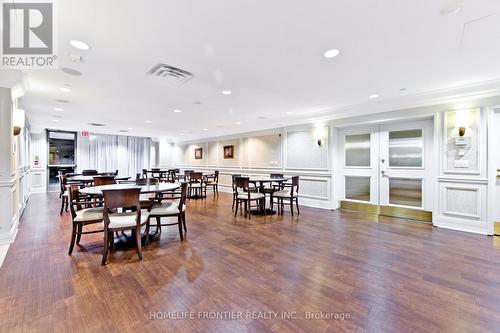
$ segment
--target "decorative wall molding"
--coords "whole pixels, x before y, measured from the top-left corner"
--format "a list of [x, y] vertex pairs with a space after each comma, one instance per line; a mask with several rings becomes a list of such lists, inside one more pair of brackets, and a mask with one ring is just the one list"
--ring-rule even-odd
[[19, 180], [19, 177], [16, 176], [11, 179], [12, 180], [6, 181], [0, 181], [0, 189], [1, 187], [5, 187], [9, 188], [14, 187]]
[[438, 182], [447, 183], [457, 183], [476, 184], [487, 185], [488, 183], [488, 179], [486, 178], [477, 178], [451, 177], [438, 177]]

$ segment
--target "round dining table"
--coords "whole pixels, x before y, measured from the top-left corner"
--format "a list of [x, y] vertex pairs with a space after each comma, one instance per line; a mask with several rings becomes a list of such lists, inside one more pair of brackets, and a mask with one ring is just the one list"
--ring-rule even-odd
[[[98, 175], [93, 176], [89, 176], [77, 175], [79, 176], [75, 176], [69, 177], [68, 176], [67, 181], [72, 182], [80, 182], [85, 183], [92, 182], [94, 181], [94, 177], [103, 177]], [[128, 176], [116, 176], [114, 177], [115, 181], [121, 181], [128, 180], [132, 177]]]
[[102, 190], [116, 190], [120, 189], [141, 188], [141, 194], [161, 193], [175, 190], [180, 187], [180, 183], [160, 183], [155, 185], [145, 185], [123, 184], [117, 184], [96, 186], [83, 188], [80, 189], [79, 192], [86, 195], [98, 196], [102, 196]]

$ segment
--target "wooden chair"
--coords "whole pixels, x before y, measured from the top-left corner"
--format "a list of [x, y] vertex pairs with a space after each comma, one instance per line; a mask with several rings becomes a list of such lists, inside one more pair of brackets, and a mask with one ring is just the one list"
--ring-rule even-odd
[[219, 196], [218, 187], [219, 171], [217, 170], [215, 170], [213, 175], [211, 175], [205, 176], [205, 185], [207, 188], [211, 187], [213, 191], [215, 198], [215, 195]]
[[83, 170], [82, 173], [83, 176], [91, 176], [98, 175], [98, 174], [97, 170], [89, 169], [87, 170]]
[[[239, 203], [244, 203], [245, 209], [245, 215], [248, 215], [249, 220], [251, 217], [251, 207], [257, 207], [265, 209], [265, 193], [259, 193], [254, 184], [251, 189], [250, 186], [249, 177], [235, 177], [236, 202], [235, 217], [237, 216], [238, 209]], [[253, 201], [257, 202], [257, 204], [252, 206]]]
[[241, 177], [241, 174], [233, 174], [232, 177], [232, 211], [234, 211], [234, 206], [236, 202], [236, 198], [237, 194], [236, 187], [235, 178], [237, 177]]
[[[151, 199], [156, 197], [155, 194], [141, 194], [140, 197], [140, 203], [141, 209], [149, 209], [152, 207], [152, 203]], [[139, 186], [150, 185], [157, 185], [159, 184], [159, 180], [155, 178], [138, 178], [140, 179], [136, 179], [135, 184]]]
[[[161, 234], [161, 226], [167, 226], [178, 225], [179, 233], [182, 242], [183, 239], [183, 227], [185, 232], [187, 232], [185, 215], [187, 191], [188, 183], [185, 182], [181, 184], [181, 188], [180, 192], [173, 192], [174, 196], [166, 197], [161, 197], [153, 199], [155, 204], [150, 211], [150, 218], [156, 218], [157, 223], [156, 227], [157, 227], [155, 234]], [[177, 222], [169, 223], [161, 223], [161, 218], [165, 217], [177, 217]], [[165, 202], [165, 200], [175, 200], [177, 199], [180, 201], [173, 201]]]
[[[81, 235], [84, 234], [99, 233], [104, 231], [102, 224], [104, 207], [93, 207], [97, 203], [88, 196], [80, 195], [79, 191], [80, 185], [69, 185], [68, 191], [70, 203], [70, 210], [72, 218], [72, 234], [68, 254], [71, 255], [76, 241], [76, 245], [80, 243]], [[83, 227], [88, 225], [101, 223], [101, 228], [96, 230], [84, 231]]]
[[206, 185], [203, 180], [203, 176], [201, 172], [191, 172], [189, 175], [189, 198], [192, 198], [193, 194], [193, 190], [194, 191], [196, 196], [199, 197], [206, 197]]
[[67, 211], [68, 210], [69, 200], [69, 195], [67, 189], [67, 176], [61, 173], [59, 176], [60, 192], [59, 196], [61, 199], [61, 203], [60, 216], [63, 212], [63, 210]]
[[94, 176], [93, 179], [93, 185], [95, 186], [110, 185], [115, 183], [115, 176], [113, 175], [111, 176]]
[[155, 178], [140, 178], [135, 180], [136, 185], [157, 185], [159, 184], [159, 180]]
[[177, 174], [176, 173], [176, 169], [169, 169], [168, 172], [168, 176], [169, 182], [173, 183], [177, 180], [176, 178]]
[[298, 202], [299, 193], [298, 195], [299, 187], [299, 176], [293, 176], [291, 184], [283, 184], [283, 189], [276, 191], [271, 194], [271, 210], [274, 204], [274, 199], [277, 199], [278, 209], [278, 214], [281, 209], [281, 214], [283, 214], [283, 208], [284, 204], [289, 204], [290, 206], [292, 216], [294, 215], [293, 208], [293, 204], [295, 200], [297, 211], [298, 216], [300, 213]]
[[[113, 234], [117, 232], [130, 230], [135, 237], [137, 249], [137, 253], [140, 260], [143, 258], [142, 251], [141, 237], [144, 235], [149, 236], [149, 212], [141, 210], [139, 201], [140, 191], [139, 187], [127, 189], [103, 190], [104, 204], [103, 221], [104, 219], [104, 248], [102, 261], [102, 265], [105, 265], [110, 246], [113, 248], [114, 240]], [[123, 210], [120, 212], [114, 212], [119, 209]], [[144, 226], [144, 234], [142, 231]], [[148, 238], [146, 238], [147, 244]]]
[[[271, 182], [269, 187], [265, 187], [264, 189], [264, 193], [269, 194], [281, 189], [282, 185], [281, 183], [273, 182]], [[270, 176], [271, 180], [273, 178], [277, 178], [279, 179], [284, 177], [284, 174], [276, 173], [271, 173]]]

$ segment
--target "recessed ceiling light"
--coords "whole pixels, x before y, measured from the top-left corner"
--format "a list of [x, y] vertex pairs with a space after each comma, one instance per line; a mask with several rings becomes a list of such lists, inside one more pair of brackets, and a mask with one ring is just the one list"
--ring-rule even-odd
[[129, 127], [128, 130], [132, 130], [134, 128]]
[[147, 123], [151, 123], [151, 121], [149, 120], [144, 121]]
[[107, 125], [100, 123], [99, 123], [89, 123], [89, 125], [97, 127], [102, 127]]
[[224, 90], [223, 89], [222, 94], [226, 95], [230, 95], [233, 93], [229, 90]]
[[207, 128], [203, 128], [203, 131], [208, 131], [208, 129]]
[[406, 91], [408, 89], [406, 88], [400, 88], [400, 91]]
[[181, 136], [186, 134], [184, 134], [184, 133], [180, 133]]
[[70, 103], [70, 101], [61, 99], [56, 99], [57, 102], [62, 103]]
[[182, 111], [178, 109], [174, 109], [173, 112], [176, 113], [181, 113]]
[[292, 115], [294, 113], [290, 111], [289, 111], [285, 113], [288, 115]]
[[55, 107], [54, 110], [57, 111], [63, 111], [63, 109], [58, 107]]
[[339, 55], [340, 51], [337, 49], [331, 49], [324, 52], [324, 57], [327, 58], [333, 58]]
[[71, 68], [68, 68], [64, 67], [66, 68], [61, 68], [62, 71], [67, 74], [77, 76], [81, 76], [82, 74], [83, 73], [79, 71]]
[[375, 99], [379, 97], [379, 94], [374, 94], [367, 96], [371, 99]]
[[53, 122], [59, 122], [59, 119], [52, 119]]
[[81, 41], [77, 40], [71, 40], [70, 43], [72, 46], [78, 49], [83, 50], [88, 50], [90, 48], [89, 45]]
[[444, 7], [443, 7], [441, 11], [441, 15], [445, 16], [454, 14], [458, 12], [462, 9], [462, 1], [456, 1], [451, 3], [450, 3]]
[[241, 121], [237, 121], [236, 124], [239, 124], [237, 125], [241, 124]]
[[62, 87], [58, 88], [62, 91], [70, 93], [68, 92], [71, 92], [71, 89], [67, 87]]

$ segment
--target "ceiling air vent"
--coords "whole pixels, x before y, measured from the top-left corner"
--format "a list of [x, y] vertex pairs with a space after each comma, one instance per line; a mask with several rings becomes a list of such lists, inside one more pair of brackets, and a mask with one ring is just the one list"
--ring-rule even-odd
[[100, 123], [99, 123], [89, 123], [89, 125], [97, 127], [102, 127], [107, 125]]
[[175, 81], [180, 84], [186, 83], [195, 76], [193, 74], [185, 70], [161, 63], [158, 63], [149, 70], [147, 74], [161, 78], [169, 78]]

